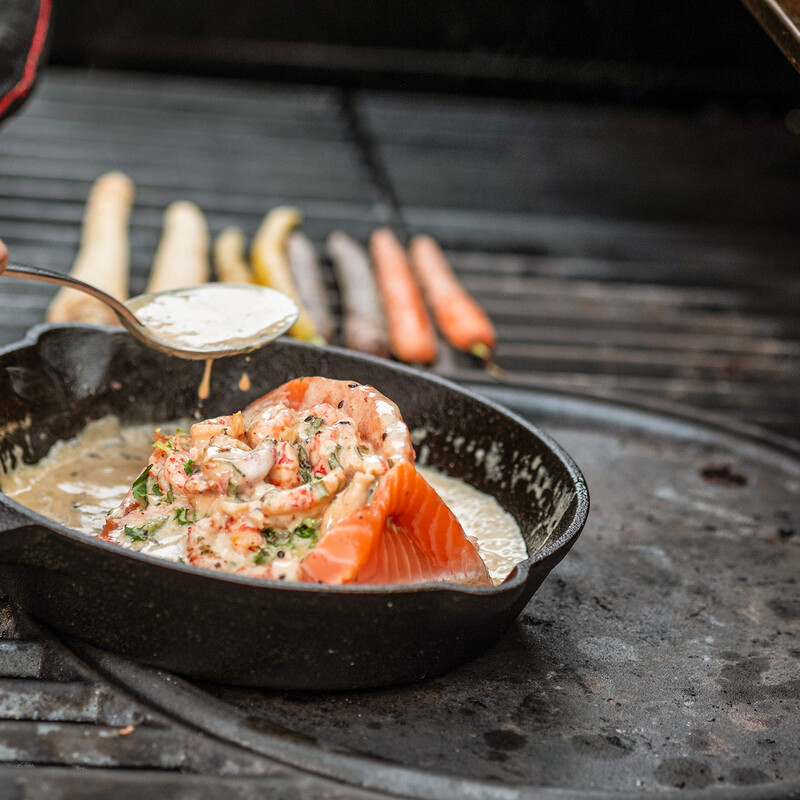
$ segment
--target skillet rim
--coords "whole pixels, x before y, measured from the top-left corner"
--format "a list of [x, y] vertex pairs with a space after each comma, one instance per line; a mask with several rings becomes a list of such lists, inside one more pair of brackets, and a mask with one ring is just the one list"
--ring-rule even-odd
[[[490, 586], [473, 586], [442, 582], [390, 585], [341, 585], [288, 583], [272, 579], [224, 573], [166, 560], [153, 555], [123, 548], [66, 526], [24, 506], [0, 491], [0, 504], [8, 507], [19, 517], [84, 546], [97, 547], [111, 553], [169, 571], [175, 570], [193, 576], [256, 589], [273, 589], [305, 594], [386, 595], [400, 595], [427, 592], [484, 596], [498, 596], [518, 589], [528, 581], [531, 568], [556, 556], [557, 563], [565, 556], [584, 528], [590, 508], [590, 498], [585, 478], [571, 455], [544, 430], [492, 400], [442, 377], [408, 365], [331, 345], [313, 345], [283, 336], [275, 341], [281, 345], [309, 353], [326, 353], [372, 364], [434, 384], [480, 404], [509, 419], [535, 437], [555, 456], [564, 468], [575, 490], [575, 510], [568, 526], [557, 539], [516, 565], [502, 583]], [[20, 340], [0, 348], [0, 367], [6, 355], [39, 345], [43, 336], [73, 330], [134, 338], [118, 326], [72, 322], [68, 323], [40, 323], [31, 327]]]

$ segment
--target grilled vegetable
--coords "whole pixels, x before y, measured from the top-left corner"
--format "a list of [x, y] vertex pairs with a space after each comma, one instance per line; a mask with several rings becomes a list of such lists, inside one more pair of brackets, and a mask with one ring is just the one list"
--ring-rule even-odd
[[378, 286], [387, 318], [391, 350], [399, 360], [410, 363], [432, 363], [436, 356], [437, 346], [435, 330], [426, 309], [422, 295], [411, 271], [405, 251], [389, 228], [380, 228], [373, 233], [370, 242], [370, 249], [375, 268]]
[[281, 206], [273, 209], [265, 216], [252, 244], [251, 257], [256, 282], [284, 293], [295, 301], [299, 309], [298, 319], [288, 333], [296, 338], [316, 343], [322, 343], [322, 337], [318, 334], [311, 316], [302, 301], [291, 274], [287, 252], [287, 242], [290, 232], [302, 222], [301, 212], [294, 207]]
[[164, 212], [162, 236], [157, 249], [146, 291], [151, 292], [161, 291], [204, 283], [209, 279], [210, 272], [209, 257], [209, 233], [203, 213], [195, 204], [185, 201], [178, 201], [170, 204]]
[[224, 229], [215, 239], [213, 251], [215, 271], [218, 280], [222, 282], [245, 283], [253, 283], [253, 278], [251, 269], [245, 257], [245, 237], [243, 232], [240, 228], [232, 226]]
[[290, 234], [287, 244], [287, 251], [291, 272], [301, 299], [313, 321], [317, 334], [328, 343], [333, 339], [335, 332], [335, 324], [331, 310], [327, 292], [318, 258], [311, 242], [303, 232], [296, 230]]
[[[70, 272], [71, 276], [94, 286], [123, 301], [128, 298], [129, 260], [129, 246], [128, 223], [134, 195], [134, 184], [128, 176], [119, 172], [110, 172], [97, 179], [90, 192], [84, 213], [79, 251]], [[47, 310], [46, 317], [49, 322], [76, 321], [103, 324], [119, 324], [117, 317], [111, 309], [99, 300], [79, 291], [63, 288], [57, 294]]]
[[343, 311], [343, 342], [348, 348], [383, 357], [388, 356], [390, 352], [385, 316], [375, 278], [367, 253], [357, 242], [341, 231], [334, 231], [327, 239], [327, 251], [333, 265], [335, 275], [340, 292]]
[[432, 237], [421, 235], [413, 238], [408, 248], [415, 275], [433, 312], [440, 331], [454, 347], [485, 359], [490, 357], [496, 342], [495, 330], [489, 318], [474, 299], [470, 296], [456, 277], [439, 245]]

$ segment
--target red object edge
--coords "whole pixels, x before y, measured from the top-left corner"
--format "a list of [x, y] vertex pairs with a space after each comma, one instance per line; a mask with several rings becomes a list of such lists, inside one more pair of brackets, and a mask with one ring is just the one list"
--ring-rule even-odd
[[51, 9], [51, 0], [41, 0], [39, 11], [30, 47], [26, 59], [22, 76], [16, 85], [9, 90], [0, 100], [0, 116], [4, 113], [13, 102], [24, 97], [31, 88], [35, 79], [38, 63], [46, 41]]

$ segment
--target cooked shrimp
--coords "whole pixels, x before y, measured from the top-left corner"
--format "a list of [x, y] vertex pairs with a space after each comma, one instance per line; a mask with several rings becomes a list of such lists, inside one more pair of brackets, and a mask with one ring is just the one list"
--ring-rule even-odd
[[289, 441], [284, 441], [275, 447], [277, 452], [274, 464], [269, 473], [269, 482], [282, 488], [292, 488], [300, 485], [301, 481], [300, 470], [300, 461], [298, 453], [294, 446]]

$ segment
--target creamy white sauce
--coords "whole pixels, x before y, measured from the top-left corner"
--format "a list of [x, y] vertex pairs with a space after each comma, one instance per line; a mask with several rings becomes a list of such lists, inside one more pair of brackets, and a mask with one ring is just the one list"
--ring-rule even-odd
[[253, 285], [212, 283], [134, 298], [127, 305], [155, 337], [168, 344], [183, 350], [198, 352], [251, 349], [266, 341], [270, 341], [290, 328], [297, 315], [297, 306], [290, 298], [275, 290]]
[[528, 557], [526, 545], [516, 521], [510, 513], [506, 511], [494, 497], [480, 491], [463, 481], [427, 467], [418, 467], [418, 471], [435, 490], [456, 516], [468, 537], [476, 544], [494, 582], [499, 583], [510, 573], [514, 566]]
[[[93, 535], [100, 534], [106, 515], [120, 504], [152, 452], [153, 424], [121, 426], [117, 418], [110, 416], [90, 423], [73, 439], [56, 443], [45, 458], [33, 465], [22, 464], [6, 475], [0, 475], [0, 487], [4, 493], [26, 507], [69, 527]], [[516, 521], [493, 497], [478, 490], [463, 481], [429, 468], [420, 467], [419, 471], [453, 511], [467, 534], [475, 543], [495, 583], [501, 582], [519, 562], [527, 558], [527, 550]], [[157, 533], [142, 542], [130, 542], [131, 548], [170, 560], [178, 560], [186, 556], [185, 532], [174, 533], [174, 526], [167, 525], [160, 539]], [[162, 424], [161, 429], [169, 435], [178, 428], [189, 429], [189, 421]]]

